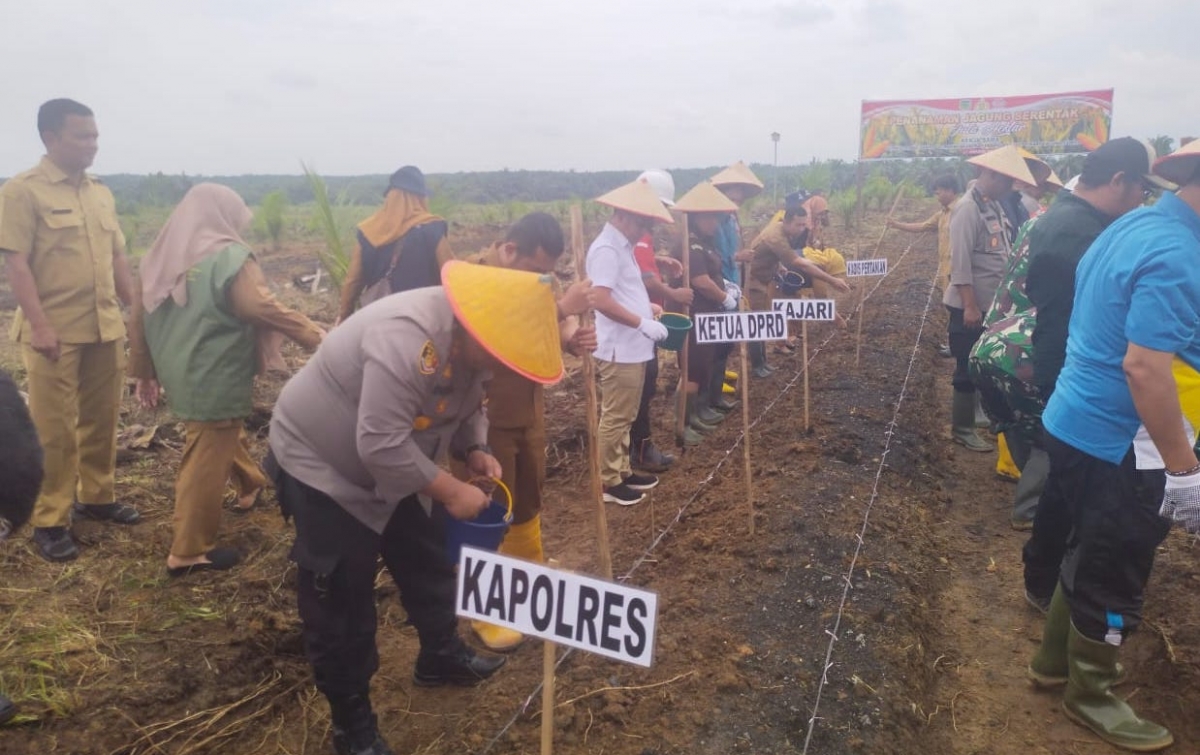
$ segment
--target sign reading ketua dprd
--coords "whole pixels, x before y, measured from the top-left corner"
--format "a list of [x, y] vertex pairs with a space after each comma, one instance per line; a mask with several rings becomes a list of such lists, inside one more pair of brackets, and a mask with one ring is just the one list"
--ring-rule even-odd
[[458, 565], [456, 611], [458, 615], [510, 628], [522, 633], [644, 667], [652, 666], [657, 613], [657, 594], [645, 590], [553, 569], [537, 564], [469, 547], [463, 547]]
[[695, 326], [696, 343], [701, 344], [786, 340], [788, 333], [785, 319], [779, 312], [733, 312], [723, 313], [697, 314]]
[[774, 299], [771, 304], [774, 311], [783, 315], [787, 320], [800, 321], [832, 321], [836, 319], [836, 301], [831, 299]]

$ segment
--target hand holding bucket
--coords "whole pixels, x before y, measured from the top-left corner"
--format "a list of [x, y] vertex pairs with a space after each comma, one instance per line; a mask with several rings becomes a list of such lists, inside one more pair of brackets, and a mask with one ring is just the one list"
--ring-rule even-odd
[[[448, 517], [446, 527], [446, 556], [451, 565], [457, 565], [462, 546], [467, 545], [485, 550], [496, 551], [502, 542], [512, 519], [513, 500], [511, 492], [501, 480], [493, 478], [473, 478], [469, 483], [492, 495], [492, 501], [474, 520], [464, 521]], [[499, 489], [504, 495], [504, 501], [496, 500], [495, 493]]]

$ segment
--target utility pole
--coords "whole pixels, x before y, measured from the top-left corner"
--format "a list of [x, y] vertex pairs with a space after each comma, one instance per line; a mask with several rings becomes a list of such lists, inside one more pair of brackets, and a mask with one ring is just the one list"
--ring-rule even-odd
[[781, 136], [779, 132], [772, 132], [770, 136], [773, 142], [774, 148], [773, 173], [773, 206], [777, 206], [778, 202], [778, 144]]

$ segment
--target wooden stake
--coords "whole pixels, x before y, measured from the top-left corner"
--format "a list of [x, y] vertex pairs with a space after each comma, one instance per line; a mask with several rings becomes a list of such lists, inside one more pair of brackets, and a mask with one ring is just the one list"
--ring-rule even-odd
[[[688, 393], [688, 362], [691, 333], [685, 340], [680, 350], [680, 383], [677, 397], [676, 418], [676, 440], [681, 452], [686, 452], [685, 437], [685, 431], [687, 427], [686, 404]], [[682, 255], [683, 283], [684, 287], [690, 287], [690, 245], [688, 215], [683, 212], [680, 224], [682, 242]], [[694, 305], [689, 311], [689, 315], [694, 319]], [[696, 326], [694, 321], [692, 333]]]
[[[542, 704], [541, 737], [541, 755], [552, 755], [553, 743], [555, 699], [555, 677], [556, 643], [547, 640], [542, 642], [544, 647], [543, 660], [543, 681]], [[546, 564], [551, 568], [558, 568], [558, 562], [551, 558]]]
[[[749, 519], [749, 534], [753, 535], [755, 531], [755, 511], [753, 491], [751, 453], [749, 395], [750, 367], [747, 342], [743, 341], [739, 345], [741, 364], [739, 378], [742, 396], [743, 446], [744, 473], [746, 488], [747, 511]], [[745, 296], [740, 301], [740, 311], [746, 311], [748, 305]], [[745, 265], [743, 265], [741, 278], [744, 282], [746, 278]], [[767, 348], [764, 342], [763, 349]]]
[[[589, 476], [591, 496], [595, 505], [595, 519], [596, 523], [600, 576], [612, 581], [613, 571], [606, 514], [600, 475], [600, 451], [597, 441], [597, 432], [599, 421], [595, 366], [592, 354], [586, 354], [582, 357], [587, 409], [586, 420]], [[571, 207], [571, 228], [577, 278], [582, 281], [587, 277], [583, 236], [582, 207], [577, 204]], [[593, 320], [591, 313], [586, 313], [580, 318], [582, 326], [590, 326]]]
[[810, 419], [810, 396], [809, 373], [808, 344], [808, 337], [807, 320], [801, 321], [802, 339], [803, 387], [804, 401], [804, 428], [806, 433], [810, 431], [811, 426]]
[[859, 370], [862, 338], [862, 329], [865, 311], [865, 302], [866, 286], [860, 282], [859, 287], [860, 291], [859, 304], [856, 317], [857, 321], [856, 326], [855, 363], [855, 370]]
[[[860, 362], [862, 335], [862, 328], [865, 311], [865, 286], [860, 281], [860, 294], [859, 305], [857, 314], [855, 360], [855, 370], [859, 370]], [[902, 196], [908, 179], [904, 179], [899, 186], [895, 197], [885, 221], [884, 227], [876, 244], [871, 259], [877, 258], [883, 240], [889, 228], [888, 223], [892, 218]]]

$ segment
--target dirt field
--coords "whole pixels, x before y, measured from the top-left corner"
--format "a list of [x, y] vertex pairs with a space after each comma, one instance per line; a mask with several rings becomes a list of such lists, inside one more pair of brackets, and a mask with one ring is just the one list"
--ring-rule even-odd
[[[1040, 618], [1021, 599], [1020, 534], [1007, 528], [1012, 486], [993, 475], [994, 456], [969, 455], [948, 442], [949, 364], [934, 355], [946, 327], [943, 311], [931, 292], [935, 240], [894, 234], [881, 245], [893, 268], [867, 299], [860, 369], [854, 367], [854, 329], [811, 328], [812, 432], [804, 433], [800, 356], [772, 356], [781, 371], [751, 385], [756, 535], [750, 537], [737, 417], [680, 460], [645, 505], [607, 509], [616, 572], [661, 596], [656, 665], [647, 671], [572, 652], [557, 669], [556, 752], [570, 754], [881, 753], [943, 755], [1114, 752], [1062, 716], [1056, 695], [1033, 691], [1022, 674], [1040, 636]], [[146, 520], [132, 528], [76, 524], [84, 555], [73, 564], [49, 565], [34, 554], [24, 532], [0, 547], [0, 688], [21, 702], [23, 717], [0, 731], [0, 753], [52, 752], [94, 755], [328, 753], [328, 709], [312, 687], [301, 647], [288, 551], [291, 534], [271, 502], [248, 515], [226, 515], [222, 533], [249, 556], [234, 572], [169, 580], [164, 571], [180, 435], [168, 414], [135, 411], [123, 417], [126, 445], [119, 466], [119, 495], [140, 507]], [[398, 753], [537, 753], [542, 649], [538, 642], [524, 645], [495, 679], [475, 689], [419, 690], [410, 682], [417, 641], [385, 573], [378, 581], [381, 667], [372, 693], [385, 735]], [[1141, 712], [1173, 729], [1181, 753], [1200, 752], [1200, 721], [1190, 714], [1200, 703], [1200, 607], [1194, 598], [1200, 576], [1193, 542], [1174, 532], [1162, 550], [1147, 597], [1147, 626], [1124, 653], [1132, 678], [1121, 690]], [[550, 479], [545, 524], [547, 552], [570, 568], [591, 572], [596, 560], [583, 448], [583, 393], [576, 373], [548, 393]], [[335, 314], [331, 295], [311, 297], [289, 285], [295, 275], [312, 270], [305, 248], [264, 257], [280, 295], [328, 324]], [[262, 447], [276, 384], [263, 384], [249, 425]], [[839, 247], [869, 257], [883, 221], [876, 217]], [[474, 250], [499, 229], [457, 229], [456, 248]], [[657, 439], [669, 446], [667, 397], [657, 398]], [[6, 345], [0, 363], [20, 373], [16, 352]], [[912, 202], [901, 215], [926, 217], [929, 203]], [[664, 361], [663, 394], [676, 374]]]

